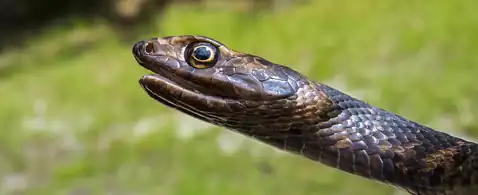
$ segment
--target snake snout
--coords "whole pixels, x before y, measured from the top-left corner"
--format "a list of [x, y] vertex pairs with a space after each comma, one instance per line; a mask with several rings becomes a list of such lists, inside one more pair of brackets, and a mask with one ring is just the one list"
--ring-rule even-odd
[[150, 40], [140, 41], [136, 43], [133, 47], [132, 51], [136, 60], [140, 65], [145, 66], [149, 66], [149, 64], [155, 64], [151, 62], [161, 61], [164, 58], [158, 58], [158, 56], [175, 56], [173, 48], [169, 47], [168, 46], [163, 44], [157, 39], [152, 39]]
[[151, 40], [147, 41], [141, 41], [137, 43], [133, 46], [133, 53], [137, 58], [143, 56], [150, 55], [154, 55], [160, 53], [165, 49], [161, 46], [160, 42], [154, 40]]
[[141, 42], [137, 42], [136, 45], [135, 43], [132, 50], [134, 55], [137, 56], [143, 55], [142, 54], [143, 52], [145, 47], [144, 47], [146, 43], [146, 41], [139, 41]]
[[146, 43], [145, 41], [141, 41], [137, 43], [133, 46], [132, 52], [135, 58], [138, 63], [143, 64], [143, 60], [142, 62], [141, 57], [142, 56], [145, 54], [145, 50], [144, 48], [146, 47], [144, 47]]

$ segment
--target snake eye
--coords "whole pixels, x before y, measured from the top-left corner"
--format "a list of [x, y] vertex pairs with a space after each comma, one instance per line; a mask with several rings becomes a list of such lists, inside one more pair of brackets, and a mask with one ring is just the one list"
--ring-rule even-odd
[[217, 59], [217, 48], [210, 44], [206, 44], [202, 43], [204, 44], [198, 44], [193, 47], [192, 46], [192, 51], [190, 53], [190, 59], [189, 61], [190, 65], [196, 68], [207, 68], [213, 66]]

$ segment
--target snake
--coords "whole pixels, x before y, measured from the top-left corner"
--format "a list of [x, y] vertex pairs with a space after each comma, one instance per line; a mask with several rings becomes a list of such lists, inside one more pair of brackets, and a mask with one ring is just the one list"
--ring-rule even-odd
[[234, 50], [215, 39], [206, 36], [192, 35], [178, 35], [158, 37], [137, 41], [132, 48], [132, 53], [138, 65], [152, 73], [141, 76], [139, 83], [148, 96], [163, 105], [205, 122], [237, 133], [293, 155], [301, 156], [335, 169], [396, 188], [414, 195], [455, 195], [476, 194], [478, 190], [478, 147], [476, 143], [434, 129], [365, 102], [330, 86], [311, 79], [287, 66], [275, 63], [259, 56]]

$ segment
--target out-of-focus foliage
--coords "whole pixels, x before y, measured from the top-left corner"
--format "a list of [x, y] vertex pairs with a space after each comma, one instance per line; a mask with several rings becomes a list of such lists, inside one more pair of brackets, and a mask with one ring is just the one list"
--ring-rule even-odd
[[71, 25], [70, 18], [81, 18], [84, 20], [106, 20], [112, 25], [117, 28], [116, 33], [120, 33], [124, 38], [128, 38], [132, 33], [140, 29], [142, 25], [151, 25], [151, 19], [161, 14], [167, 7], [173, 3], [192, 4], [198, 6], [211, 6], [220, 5], [220, 7], [230, 7], [224, 5], [233, 4], [234, 9], [241, 9], [250, 11], [254, 11], [258, 9], [270, 8], [285, 0], [231, 0], [227, 1], [223, 0], [141, 0], [84, 0], [80, 1], [70, 0], [0, 0], [0, 23], [2, 27], [0, 30], [0, 50], [6, 44], [11, 44], [20, 42], [24, 37], [33, 35], [46, 26], [51, 25]]
[[[237, 50], [262, 56], [274, 62], [287, 65], [318, 81], [323, 82], [378, 106], [438, 129], [471, 139], [478, 132], [476, 123], [478, 112], [478, 88], [474, 79], [478, 72], [478, 14], [474, 8], [478, 7], [478, 2], [469, 0], [380, 1], [376, 0], [324, 0], [294, 1], [280, 0], [252, 4], [242, 1], [205, 0], [201, 3], [172, 3], [144, 14], [152, 16], [144, 24], [127, 27], [120, 22], [99, 17], [71, 16], [68, 10], [62, 17], [67, 23], [49, 22], [39, 30], [18, 39], [23, 45], [4, 45], [0, 58], [0, 120], [2, 126], [0, 140], [0, 194], [129, 194], [220, 195], [267, 194], [288, 195], [292, 194], [337, 195], [368, 194], [372, 195], [393, 194], [398, 191], [394, 188], [337, 171], [294, 155], [281, 152], [237, 134], [203, 123], [164, 107], [147, 96], [138, 85], [137, 79], [148, 72], [136, 64], [131, 54], [132, 44], [138, 40], [158, 36], [193, 34], [210, 36]], [[125, 42], [124, 35], [118, 31], [132, 31]], [[125, 10], [134, 4], [124, 4]]]

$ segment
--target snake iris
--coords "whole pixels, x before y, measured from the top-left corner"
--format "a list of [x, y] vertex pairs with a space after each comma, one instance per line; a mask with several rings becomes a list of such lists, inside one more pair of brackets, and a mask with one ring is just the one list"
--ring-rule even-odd
[[297, 154], [340, 170], [401, 188], [412, 194], [421, 195], [455, 195], [476, 194], [478, 190], [478, 149], [477, 144], [435, 130], [395, 114], [373, 106], [352, 97], [326, 85], [314, 81], [288, 67], [271, 62], [261, 57], [235, 51], [215, 40], [207, 37], [183, 35], [154, 38], [136, 43], [133, 48], [133, 55], [139, 64], [154, 73], [143, 77], [138, 81], [148, 95], [163, 104], [203, 121], [226, 128], [291, 153]]

